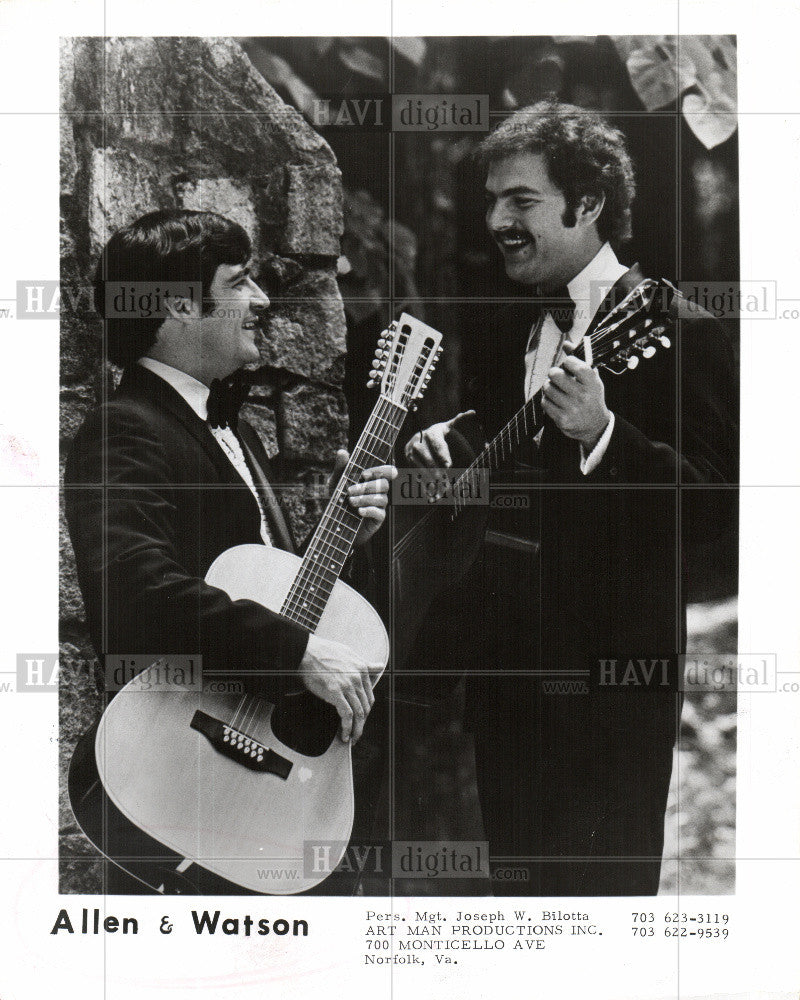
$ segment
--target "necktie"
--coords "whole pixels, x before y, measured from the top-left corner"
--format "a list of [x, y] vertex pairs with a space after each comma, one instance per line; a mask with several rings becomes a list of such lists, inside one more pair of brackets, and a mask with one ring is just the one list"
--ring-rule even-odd
[[249, 395], [251, 387], [246, 374], [243, 370], [238, 370], [224, 380], [214, 379], [211, 384], [207, 404], [208, 421], [211, 427], [223, 429], [229, 427], [235, 432], [238, 422], [239, 411], [242, 405]]

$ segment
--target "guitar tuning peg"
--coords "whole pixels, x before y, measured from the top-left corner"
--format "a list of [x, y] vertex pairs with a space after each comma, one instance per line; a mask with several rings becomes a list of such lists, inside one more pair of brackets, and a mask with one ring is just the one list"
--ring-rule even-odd
[[418, 404], [417, 402], [413, 402], [412, 404], [411, 402], [410, 408], [411, 412], [416, 412], [418, 408]]
[[374, 379], [371, 378], [366, 384], [368, 386], [366, 387], [371, 389], [375, 387], [377, 383], [376, 383]]
[[663, 335], [658, 338], [661, 345], [665, 348], [671, 348], [671, 341], [667, 336]]
[[388, 342], [385, 338], [381, 337], [377, 342], [378, 349], [379, 348], [384, 348], [387, 346]]
[[380, 373], [378, 369], [374, 368], [372, 368], [369, 373], [370, 378], [373, 379], [377, 378]]
[[656, 348], [651, 344], [643, 348], [642, 352], [642, 356], [649, 359], [654, 356], [656, 352]]
[[632, 354], [627, 360], [626, 364], [629, 370], [633, 370], [638, 367], [639, 363], [639, 356], [636, 354]]

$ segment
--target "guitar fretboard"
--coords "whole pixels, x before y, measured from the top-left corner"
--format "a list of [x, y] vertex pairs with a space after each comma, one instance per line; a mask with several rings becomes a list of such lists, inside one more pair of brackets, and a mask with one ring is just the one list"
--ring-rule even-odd
[[541, 388], [521, 407], [493, 439], [486, 445], [473, 462], [458, 478], [453, 485], [454, 504], [451, 515], [456, 518], [463, 505], [462, 498], [477, 495], [477, 478], [483, 470], [496, 471], [535, 436], [543, 421], [542, 398]]
[[359, 482], [364, 469], [387, 463], [408, 410], [382, 396], [376, 405], [355, 447], [305, 553], [301, 566], [281, 609], [281, 615], [294, 621], [313, 632], [318, 624], [352, 547], [362, 519], [349, 504], [348, 487]]

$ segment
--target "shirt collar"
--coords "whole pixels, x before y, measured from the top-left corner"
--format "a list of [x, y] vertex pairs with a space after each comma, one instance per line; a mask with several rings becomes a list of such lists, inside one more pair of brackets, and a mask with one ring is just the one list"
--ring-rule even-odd
[[569, 333], [569, 340], [574, 343], [584, 335], [600, 305], [612, 286], [628, 269], [619, 262], [610, 244], [606, 241], [591, 261], [567, 285], [568, 293], [577, 306], [572, 328]]
[[207, 402], [210, 388], [187, 373], [148, 356], [143, 356], [138, 359], [138, 364], [164, 380], [184, 399], [201, 420], [207, 420]]

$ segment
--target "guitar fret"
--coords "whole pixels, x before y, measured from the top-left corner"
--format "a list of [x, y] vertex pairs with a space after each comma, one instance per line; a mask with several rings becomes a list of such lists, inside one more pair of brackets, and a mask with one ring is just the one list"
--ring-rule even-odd
[[347, 487], [359, 481], [361, 472], [370, 465], [383, 464], [388, 458], [407, 412], [405, 408], [381, 397], [356, 446], [329, 505], [312, 538], [298, 574], [284, 602], [282, 614], [292, 617], [299, 615], [303, 625], [313, 631], [322, 615], [361, 524], [361, 519], [357, 513], [342, 506], [348, 499]]

